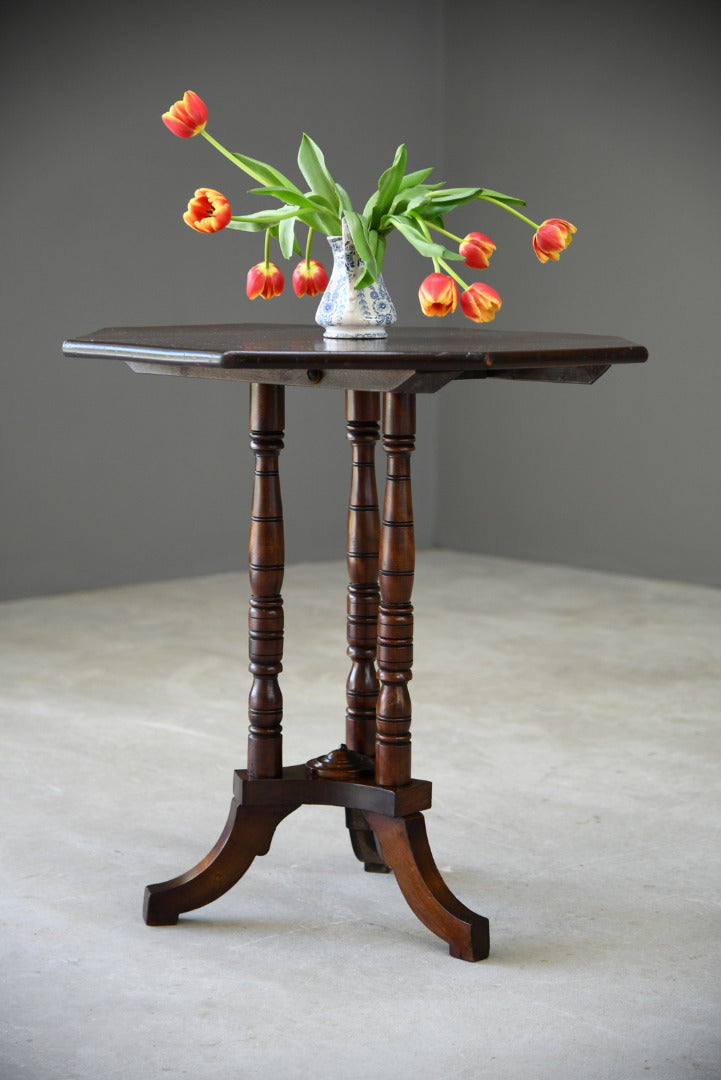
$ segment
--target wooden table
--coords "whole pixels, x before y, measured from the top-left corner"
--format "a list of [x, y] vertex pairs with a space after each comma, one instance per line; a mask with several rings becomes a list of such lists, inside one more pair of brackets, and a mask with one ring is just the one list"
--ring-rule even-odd
[[[647, 349], [620, 338], [591, 335], [494, 331], [487, 329], [393, 329], [387, 339], [367, 341], [325, 340], [317, 327], [231, 325], [107, 328], [63, 343], [65, 355], [125, 360], [134, 371], [239, 380], [250, 383], [250, 445], [256, 459], [249, 541], [249, 651], [251, 676], [247, 769], [235, 771], [231, 811], [222, 834], [208, 855], [187, 873], [145, 889], [144, 918], [149, 925], [175, 924], [180, 914], [210, 903], [234, 886], [257, 856], [267, 853], [277, 824], [304, 803], [344, 806], [353, 851], [369, 872], [393, 872], [409, 905], [422, 922], [448, 944], [452, 956], [471, 961], [488, 956], [489, 921], [464, 906], [446, 887], [430, 851], [422, 812], [431, 806], [431, 782], [412, 778], [410, 682], [413, 656], [414, 537], [410, 461], [415, 443], [415, 394], [435, 392], [456, 379], [502, 378], [591, 384], [613, 364], [645, 361]], [[279, 463], [284, 431], [284, 389], [287, 384], [344, 390], [351, 468], [347, 534], [347, 638], [350, 663], [344, 743], [302, 764], [282, 766], [282, 671], [284, 542]], [[378, 506], [374, 450], [381, 432], [387, 467], [382, 514]]]

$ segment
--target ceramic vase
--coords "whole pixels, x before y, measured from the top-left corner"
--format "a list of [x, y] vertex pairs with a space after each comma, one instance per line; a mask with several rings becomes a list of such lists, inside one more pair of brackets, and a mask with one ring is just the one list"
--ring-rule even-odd
[[345, 219], [342, 223], [342, 235], [328, 238], [333, 256], [333, 267], [328, 286], [323, 295], [315, 317], [316, 322], [325, 328], [325, 338], [368, 339], [386, 337], [387, 327], [396, 323], [396, 312], [381, 275], [372, 285], [356, 290], [354, 286], [364, 269], [364, 264], [357, 252]]

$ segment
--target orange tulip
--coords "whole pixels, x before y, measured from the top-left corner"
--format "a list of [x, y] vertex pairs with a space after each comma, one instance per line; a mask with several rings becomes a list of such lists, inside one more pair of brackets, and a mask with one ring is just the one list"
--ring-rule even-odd
[[162, 115], [162, 119], [167, 128], [179, 137], [187, 138], [192, 137], [201, 132], [205, 127], [207, 120], [207, 107], [200, 97], [192, 91], [186, 91], [181, 101], [175, 102], [167, 112]]
[[460, 297], [461, 308], [464, 314], [474, 322], [483, 323], [492, 321], [502, 305], [502, 301], [497, 291], [490, 286], [476, 281]]
[[249, 298], [254, 299], [259, 296], [264, 299], [272, 298], [281, 294], [284, 286], [284, 277], [279, 268], [272, 262], [260, 262], [249, 270], [247, 276], [246, 291]]
[[454, 311], [457, 307], [459, 294], [457, 285], [449, 276], [436, 272], [425, 278], [419, 289], [419, 299], [422, 311], [427, 317], [437, 316], [442, 317]]
[[199, 232], [208, 234], [219, 231], [227, 226], [231, 218], [231, 208], [226, 198], [219, 192], [213, 189], [201, 188], [195, 191], [194, 198], [189, 201], [187, 210], [183, 215], [183, 219], [187, 225]]
[[496, 249], [496, 245], [484, 234], [476, 232], [471, 232], [460, 242], [459, 252], [468, 266], [476, 269], [487, 268], [492, 254]]
[[315, 259], [308, 262], [304, 259], [298, 264], [293, 273], [292, 278], [293, 289], [298, 297], [306, 295], [311, 297], [324, 292], [328, 285], [328, 276], [322, 264]]
[[558, 262], [560, 253], [571, 243], [573, 234], [577, 231], [576, 227], [564, 219], [553, 218], [545, 220], [538, 228], [532, 240], [534, 250], [539, 260], [544, 263], [551, 259]]

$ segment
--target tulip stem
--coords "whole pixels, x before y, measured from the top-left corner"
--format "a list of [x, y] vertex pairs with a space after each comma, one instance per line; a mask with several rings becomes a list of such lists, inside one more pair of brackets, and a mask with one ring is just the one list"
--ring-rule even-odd
[[271, 232], [268, 228], [265, 235], [264, 262], [266, 273], [269, 268], [269, 258], [270, 242]]
[[541, 227], [524, 215], [506, 203], [487, 195], [483, 195], [478, 197], [484, 201], [488, 201], [503, 208], [536, 230]]
[[[451, 267], [448, 263], [441, 259], [437, 259], [437, 263], [448, 274], [466, 291], [470, 288]], [[434, 265], [436, 262], [434, 258]]]
[[313, 228], [309, 228], [306, 246], [306, 269], [309, 274], [310, 272], [311, 252], [311, 248], [314, 232], [315, 231]]
[[243, 170], [248, 175], [257, 182], [267, 185], [267, 181], [265, 181], [240, 162], [237, 157], [230, 152], [216, 140], [204, 129], [200, 132], [206, 140], [235, 165]]
[[460, 243], [462, 238], [461, 238], [441, 227], [434, 225], [429, 222], [423, 223], [429, 228], [433, 229], [438, 232], [448, 237], [458, 243]]

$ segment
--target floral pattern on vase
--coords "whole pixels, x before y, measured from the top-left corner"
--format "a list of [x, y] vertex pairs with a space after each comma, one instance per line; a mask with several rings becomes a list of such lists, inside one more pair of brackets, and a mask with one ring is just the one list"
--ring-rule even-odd
[[396, 322], [396, 311], [381, 276], [371, 285], [357, 290], [353, 287], [363, 271], [364, 265], [357, 252], [345, 219], [342, 223], [342, 236], [328, 237], [334, 260], [330, 280], [315, 316], [316, 322], [325, 328], [325, 338], [386, 338], [386, 328]]

